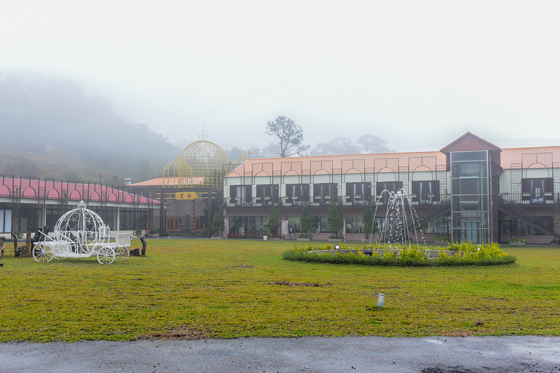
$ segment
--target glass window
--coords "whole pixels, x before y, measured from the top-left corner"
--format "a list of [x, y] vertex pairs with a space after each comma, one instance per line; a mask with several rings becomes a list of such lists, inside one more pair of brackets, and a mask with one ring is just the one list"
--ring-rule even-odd
[[301, 227], [300, 221], [300, 217], [287, 217], [288, 225], [288, 229], [291, 227], [293, 227], [293, 232], [296, 233], [300, 233]]
[[473, 152], [453, 152], [452, 155], [452, 161], [462, 161], [481, 160], [487, 160], [487, 152], [485, 151], [475, 151]]
[[484, 162], [453, 162], [453, 171], [452, 178], [472, 178], [487, 177], [487, 164]]
[[321, 217], [315, 216], [314, 219], [310, 233], [331, 233], [328, 222], [328, 217], [324, 216]]
[[309, 184], [286, 184], [286, 203], [295, 205], [301, 202], [309, 202]]
[[522, 179], [522, 201], [528, 201], [533, 204], [547, 203], [545, 201], [553, 201], [554, 184], [552, 178], [534, 178], [530, 179]]
[[346, 183], [346, 197], [345, 202], [355, 204], [366, 205], [368, 200], [371, 198], [371, 183], [367, 182], [360, 182], [356, 183]]
[[231, 185], [230, 188], [230, 203], [234, 203], [235, 205], [240, 206], [246, 205], [252, 201], [252, 185]]
[[465, 194], [474, 195], [486, 195], [488, 190], [487, 185], [487, 179], [483, 178], [479, 178], [477, 179], [458, 179], [452, 181], [452, 191], [454, 195], [467, 195]]
[[[529, 225], [514, 218], [508, 216], [503, 219], [503, 231], [505, 234], [518, 235], [546, 235], [543, 231], [537, 229]], [[552, 216], [538, 216], [531, 219], [536, 223], [541, 225], [552, 230], [554, 225]]]
[[439, 181], [435, 180], [431, 181], [412, 181], [412, 201], [421, 204], [434, 204], [432, 203], [440, 200], [439, 187]]
[[481, 212], [471, 212], [456, 212], [452, 213], [453, 228], [474, 229], [488, 229], [487, 213]]
[[232, 234], [240, 234], [242, 231], [244, 235], [245, 227], [245, 217], [234, 216], [230, 216], [229, 219], [229, 233]]
[[346, 233], [364, 233], [364, 228], [363, 217], [346, 217]]
[[4, 219], [4, 232], [11, 232], [12, 214], [12, 210], [5, 210]]
[[448, 233], [448, 229], [451, 227], [450, 222], [450, 217], [441, 217], [431, 222], [430, 222], [424, 226], [422, 228], [423, 233], [430, 234], [434, 234], [445, 235]]
[[488, 203], [487, 205], [488, 200], [487, 196], [480, 196], [467, 195], [463, 196], [453, 196], [452, 199], [453, 206], [452, 211], [488, 211]]
[[331, 205], [331, 203], [337, 202], [337, 195], [338, 193], [336, 184], [328, 183], [322, 184], [313, 184], [313, 192], [314, 198], [313, 202], [318, 203], [322, 205]]
[[274, 203], [277, 204], [279, 201], [278, 185], [256, 185], [256, 197], [255, 202], [270, 206]]

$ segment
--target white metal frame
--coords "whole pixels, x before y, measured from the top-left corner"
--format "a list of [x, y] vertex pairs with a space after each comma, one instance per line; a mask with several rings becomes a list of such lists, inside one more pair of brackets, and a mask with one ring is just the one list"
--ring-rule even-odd
[[70, 210], [59, 218], [55, 226], [54, 232], [55, 238], [44, 235], [45, 240], [35, 243], [32, 253], [34, 258], [38, 262], [49, 262], [54, 258], [85, 258], [96, 255], [99, 264], [111, 264], [115, 260], [125, 260], [129, 258], [130, 234], [117, 234], [115, 242], [111, 242], [110, 229], [96, 213], [86, 208], [86, 204], [81, 200], [77, 209]]

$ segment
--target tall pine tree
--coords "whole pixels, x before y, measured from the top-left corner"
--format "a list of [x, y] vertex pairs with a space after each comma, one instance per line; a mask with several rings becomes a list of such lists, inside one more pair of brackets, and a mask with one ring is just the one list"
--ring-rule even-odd
[[271, 235], [273, 236], [277, 236], [278, 234], [278, 229], [280, 225], [280, 211], [277, 209], [275, 204], [273, 203], [269, 219], [267, 225], [270, 230]]
[[330, 230], [334, 233], [335, 236], [337, 236], [338, 232], [342, 229], [343, 225], [343, 214], [342, 209], [338, 208], [336, 203], [334, 203], [329, 207], [328, 212], [328, 221]]

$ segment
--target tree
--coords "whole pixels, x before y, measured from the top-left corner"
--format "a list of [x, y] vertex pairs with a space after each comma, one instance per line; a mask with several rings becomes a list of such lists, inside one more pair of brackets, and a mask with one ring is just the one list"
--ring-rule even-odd
[[310, 211], [307, 205], [308, 204], [305, 204], [302, 209], [301, 216], [301, 232], [303, 232], [308, 235], [308, 232], [311, 228], [313, 221], [314, 216]]
[[40, 174], [40, 170], [38, 166], [33, 162], [24, 156], [18, 155], [12, 156], [8, 155], [4, 157], [4, 162], [2, 165], [2, 173], [15, 176], [38, 177]]
[[342, 209], [338, 208], [336, 203], [334, 203], [329, 207], [328, 212], [328, 219], [329, 227], [334, 234], [336, 236], [343, 226], [343, 214]]
[[374, 216], [373, 211], [373, 207], [371, 204], [371, 198], [370, 198], [367, 205], [363, 215], [363, 219], [365, 238], [369, 240], [369, 236], [371, 232], [372, 234], [373, 224], [373, 220]]
[[224, 220], [224, 216], [223, 213], [214, 213], [214, 215], [212, 221], [212, 226], [211, 224], [212, 231], [215, 231], [215, 235], [218, 236], [219, 232], [219, 231], [223, 231], [225, 228]]
[[277, 142], [280, 148], [279, 153], [280, 157], [288, 157], [297, 154], [301, 156], [304, 152], [308, 150], [310, 146], [303, 144], [303, 131], [300, 125], [298, 125], [292, 120], [283, 116], [279, 116], [276, 120], [268, 122], [266, 133], [271, 136], [275, 136], [278, 138]]
[[373, 153], [383, 153], [394, 152], [394, 150], [390, 150], [387, 146], [388, 142], [379, 137], [374, 135], [369, 134], [361, 136], [358, 140], [357, 143], [360, 148], [361, 152], [366, 154]]
[[275, 204], [273, 203], [267, 225], [270, 230], [272, 236], [276, 236], [278, 233], [278, 229], [280, 225], [280, 211], [277, 209]]

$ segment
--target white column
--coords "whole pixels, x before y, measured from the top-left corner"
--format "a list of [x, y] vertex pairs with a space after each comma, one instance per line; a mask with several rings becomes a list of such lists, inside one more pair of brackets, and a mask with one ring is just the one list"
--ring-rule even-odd
[[116, 231], [119, 232], [120, 230], [120, 207], [117, 207], [117, 211], [116, 224]]

